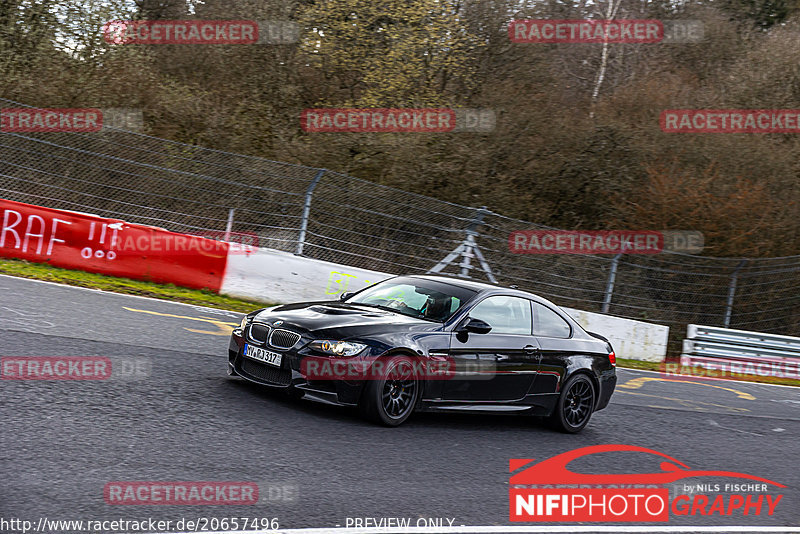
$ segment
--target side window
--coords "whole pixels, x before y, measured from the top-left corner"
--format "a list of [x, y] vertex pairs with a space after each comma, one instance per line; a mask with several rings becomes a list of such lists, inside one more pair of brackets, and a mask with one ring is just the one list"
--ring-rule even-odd
[[508, 296], [495, 296], [484, 299], [470, 311], [469, 316], [487, 322], [492, 328], [491, 333], [506, 334], [515, 334], [530, 335], [532, 319], [530, 301], [521, 298]]
[[534, 335], [558, 338], [569, 338], [571, 333], [571, 326], [564, 319], [551, 309], [539, 303], [534, 302], [533, 305], [535, 312], [534, 331]]

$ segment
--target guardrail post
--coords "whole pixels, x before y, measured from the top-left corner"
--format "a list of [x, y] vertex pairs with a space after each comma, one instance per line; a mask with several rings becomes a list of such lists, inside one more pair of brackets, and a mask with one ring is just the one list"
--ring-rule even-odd
[[601, 309], [601, 313], [608, 313], [613, 293], [619, 261], [623, 254], [624, 253], [616, 254], [612, 260], [609, 276], [607, 282]]
[[467, 248], [462, 256], [462, 261], [460, 264], [460, 277], [469, 278], [469, 270], [472, 268], [471, 263], [471, 258], [475, 256], [474, 252], [476, 248], [475, 242], [475, 238], [478, 234], [477, 229], [482, 223], [484, 217], [487, 211], [486, 207], [484, 206], [478, 209], [473, 219], [468, 225], [465, 231], [466, 237], [465, 242], [464, 242]]
[[735, 292], [737, 284], [738, 276], [739, 271], [747, 264], [747, 260], [742, 260], [733, 271], [729, 285], [728, 292], [725, 314], [723, 323], [725, 328], [729, 328], [733, 305]]
[[230, 242], [230, 238], [231, 236], [234, 218], [235, 209], [230, 207], [223, 241]]
[[302, 255], [304, 248], [311, 205], [313, 193], [320, 180], [326, 171], [325, 169], [321, 169], [312, 180], [306, 191], [303, 211], [301, 219], [301, 225], [298, 238], [298, 242], [296, 252], [297, 255]]

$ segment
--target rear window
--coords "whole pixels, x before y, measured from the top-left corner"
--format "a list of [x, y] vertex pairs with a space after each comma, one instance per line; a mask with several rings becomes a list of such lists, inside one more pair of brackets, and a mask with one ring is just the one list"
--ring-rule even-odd
[[572, 330], [570, 324], [554, 311], [541, 303], [533, 302], [534, 312], [534, 335], [547, 337], [560, 338], [569, 338]]

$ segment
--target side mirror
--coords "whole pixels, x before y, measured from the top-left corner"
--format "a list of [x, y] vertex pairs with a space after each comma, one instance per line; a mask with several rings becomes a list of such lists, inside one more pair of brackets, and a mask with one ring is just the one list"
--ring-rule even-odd
[[486, 334], [490, 332], [492, 328], [489, 324], [482, 320], [475, 318], [469, 318], [459, 329], [459, 331], [475, 333], [476, 334]]
[[339, 300], [342, 301], [343, 301], [351, 297], [354, 293], [352, 292], [344, 292], [339, 295]]

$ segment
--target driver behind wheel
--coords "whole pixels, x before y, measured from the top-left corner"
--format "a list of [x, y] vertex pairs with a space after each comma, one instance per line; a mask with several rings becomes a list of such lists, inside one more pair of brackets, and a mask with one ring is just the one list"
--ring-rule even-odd
[[439, 321], [443, 321], [449, 313], [450, 298], [434, 298], [433, 296], [429, 296], [424, 306], [421, 311], [423, 317], [433, 320]]

